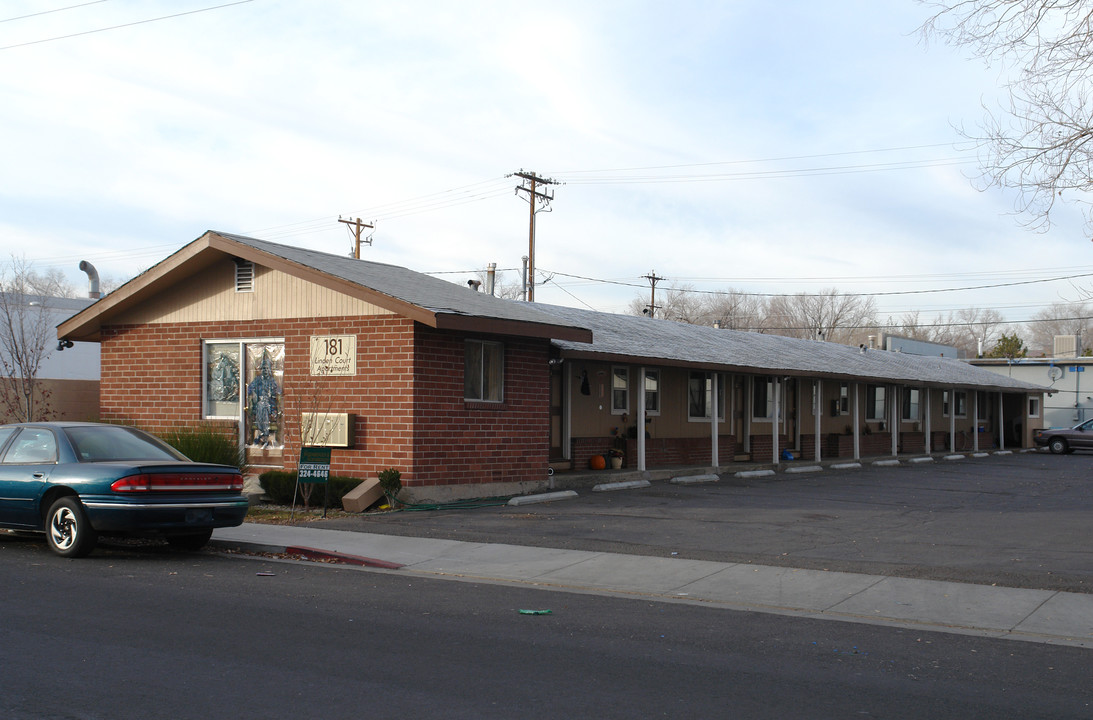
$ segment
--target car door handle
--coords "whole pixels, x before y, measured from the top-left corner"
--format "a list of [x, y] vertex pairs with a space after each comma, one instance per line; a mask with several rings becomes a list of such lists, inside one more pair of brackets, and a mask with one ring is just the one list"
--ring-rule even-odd
[[36, 472], [32, 475], [34, 479], [36, 479], [40, 480], [45, 478], [45, 473], [40, 472]]

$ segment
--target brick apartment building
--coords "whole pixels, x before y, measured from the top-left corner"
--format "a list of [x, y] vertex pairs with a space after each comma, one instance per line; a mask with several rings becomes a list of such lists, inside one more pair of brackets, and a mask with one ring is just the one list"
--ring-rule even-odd
[[[101, 343], [100, 416], [158, 430], [207, 422], [241, 438], [253, 466], [295, 469], [302, 444], [332, 446], [332, 473], [365, 478], [388, 466], [400, 469], [408, 498], [421, 500], [525, 493], [547, 485], [549, 470], [584, 469], [590, 457], [617, 450], [630, 468], [685, 464], [721, 467], [738, 459], [777, 463], [783, 449], [811, 458], [926, 452], [946, 447], [1027, 446], [1032, 428], [1026, 408], [1044, 389], [943, 358], [927, 358], [501, 299], [410, 270], [210, 231], [57, 328], [59, 338]], [[1015, 416], [1023, 421], [1018, 435], [1005, 435]]]

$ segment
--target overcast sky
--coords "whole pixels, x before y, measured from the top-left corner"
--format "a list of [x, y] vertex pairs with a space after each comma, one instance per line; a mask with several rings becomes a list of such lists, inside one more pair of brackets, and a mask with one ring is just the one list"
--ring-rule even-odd
[[994, 307], [1015, 323], [1092, 285], [1093, 278], [1031, 282], [1093, 273], [1089, 241], [1076, 208], [1064, 207], [1050, 233], [1030, 233], [1013, 214], [1013, 196], [975, 187], [976, 155], [953, 126], [974, 126], [999, 97], [1000, 72], [943, 45], [923, 43], [916, 31], [929, 11], [911, 0], [567, 2], [391, 2], [255, 0], [212, 9], [224, 0], [26, 0], [0, 3], [0, 249], [44, 268], [61, 267], [80, 288], [87, 282], [76, 265], [85, 258], [105, 277], [128, 280], [211, 228], [345, 255], [352, 241], [339, 216], [376, 220], [372, 243], [361, 255], [462, 282], [490, 262], [515, 270], [528, 252], [528, 203], [514, 192], [521, 168], [557, 180], [550, 212], [537, 215], [536, 261], [541, 302], [622, 312], [633, 297], [648, 297], [648, 273], [702, 289], [794, 294], [834, 287], [844, 292], [886, 293], [1004, 285], [1009, 287], [877, 296], [882, 317], [917, 309], [926, 316], [963, 307]]

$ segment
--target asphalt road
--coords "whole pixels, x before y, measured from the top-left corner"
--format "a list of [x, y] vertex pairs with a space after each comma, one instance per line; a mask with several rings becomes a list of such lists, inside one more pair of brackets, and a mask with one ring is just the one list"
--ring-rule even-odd
[[[628, 718], [678, 717], [789, 718], [1089, 718], [1093, 712], [1088, 650], [928, 632], [504, 586], [408, 578], [397, 573], [203, 553], [191, 556], [149, 548], [119, 550], [103, 547], [84, 561], [53, 557], [40, 542], [0, 537], [0, 717], [16, 720], [201, 718]], [[520, 615], [527, 608], [552, 610], [549, 615]]]
[[771, 479], [739, 480], [728, 474], [717, 484], [678, 486], [656, 482], [651, 488], [602, 493], [580, 491], [580, 498], [539, 505], [483, 507], [477, 509], [384, 513], [324, 520], [322, 526], [346, 530], [463, 540], [750, 563], [1093, 593], [1093, 454], [1056, 455], [1025, 453], [894, 467], [875, 467], [810, 474], [780, 474]]

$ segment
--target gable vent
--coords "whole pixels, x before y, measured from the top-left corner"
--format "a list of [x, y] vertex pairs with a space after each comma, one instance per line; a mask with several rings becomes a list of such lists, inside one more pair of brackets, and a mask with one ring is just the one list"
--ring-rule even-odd
[[235, 261], [235, 288], [236, 292], [253, 292], [254, 288], [254, 274], [255, 268], [253, 262], [236, 258]]

